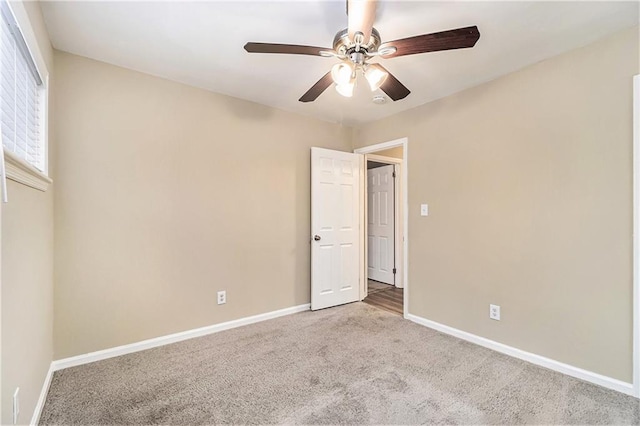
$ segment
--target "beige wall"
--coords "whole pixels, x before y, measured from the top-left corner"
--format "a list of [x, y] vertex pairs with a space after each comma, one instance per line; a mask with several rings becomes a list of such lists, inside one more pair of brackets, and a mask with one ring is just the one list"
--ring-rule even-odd
[[[1, 301], [2, 344], [1, 365], [2, 399], [2, 424], [12, 424], [12, 396], [16, 387], [20, 387], [20, 407], [19, 424], [26, 424], [30, 421], [53, 356], [53, 184], [46, 193], [8, 180], [9, 204], [2, 204], [2, 250]], [[37, 38], [39, 47], [50, 73], [50, 83], [53, 82], [53, 53], [42, 17], [39, 4], [35, 2], [26, 2], [25, 7]], [[54, 151], [54, 139], [49, 136], [49, 162], [50, 172], [54, 170], [52, 155]], [[48, 117], [53, 121], [53, 110]], [[53, 95], [50, 90], [50, 102]], [[53, 127], [51, 123], [50, 134]]]
[[385, 150], [375, 152], [374, 154], [377, 155], [401, 159], [403, 158], [403, 147], [401, 146], [397, 146], [399, 147], [396, 147]]
[[[630, 383], [632, 376], [632, 77], [639, 72], [637, 27], [597, 43], [548, 60], [483, 85], [355, 130], [355, 147], [409, 137], [409, 310], [412, 314]], [[488, 319], [488, 304], [502, 305], [502, 321]], [[419, 203], [430, 203], [430, 216], [419, 215]]]
[[[55, 216], [56, 236], [55, 359], [66, 357], [306, 303], [310, 301], [310, 147], [318, 146], [340, 150], [351, 150], [350, 129], [190, 87], [66, 53], [56, 52], [57, 136], [59, 143]], [[216, 305], [216, 291], [227, 290], [227, 305]]]

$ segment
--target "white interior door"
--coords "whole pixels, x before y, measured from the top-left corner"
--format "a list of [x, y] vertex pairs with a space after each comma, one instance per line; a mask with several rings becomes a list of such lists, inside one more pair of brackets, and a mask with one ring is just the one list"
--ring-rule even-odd
[[317, 148], [311, 148], [311, 219], [312, 243], [311, 309], [315, 310], [352, 302], [359, 300], [359, 259], [360, 251], [359, 228], [359, 187], [361, 168], [363, 164], [363, 155]]
[[394, 285], [394, 278], [395, 253], [394, 249], [395, 231], [395, 218], [394, 181], [393, 176], [394, 168], [393, 164], [367, 170], [367, 231], [368, 253], [367, 266], [368, 278], [374, 280]]

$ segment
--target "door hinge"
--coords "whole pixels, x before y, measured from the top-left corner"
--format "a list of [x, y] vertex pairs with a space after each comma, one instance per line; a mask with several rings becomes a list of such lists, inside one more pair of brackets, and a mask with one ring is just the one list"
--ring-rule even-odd
[[392, 177], [395, 178], [396, 177], [396, 173], [394, 170], [392, 173]]
[[393, 268], [393, 274], [396, 274], [397, 271], [396, 268]]

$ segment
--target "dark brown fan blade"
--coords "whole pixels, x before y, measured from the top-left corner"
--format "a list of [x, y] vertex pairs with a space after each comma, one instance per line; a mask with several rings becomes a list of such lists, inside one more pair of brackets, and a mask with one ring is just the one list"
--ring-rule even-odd
[[328, 72], [305, 93], [299, 100], [301, 102], [312, 102], [330, 86], [333, 82], [331, 75], [331, 72]]
[[477, 26], [473, 26], [429, 34], [427, 34], [386, 42], [380, 48], [394, 45], [397, 49], [396, 53], [384, 56], [386, 58], [431, 52], [474, 47], [480, 36]]
[[332, 51], [332, 49], [312, 46], [296, 45], [283, 44], [263, 43], [247, 42], [244, 47], [245, 50], [250, 53], [266, 53], [289, 54], [320, 56], [320, 51]]
[[380, 89], [384, 92], [394, 101], [403, 99], [411, 93], [409, 89], [404, 86], [397, 78], [387, 70], [379, 64], [378, 65], [388, 74], [387, 78], [381, 86]]

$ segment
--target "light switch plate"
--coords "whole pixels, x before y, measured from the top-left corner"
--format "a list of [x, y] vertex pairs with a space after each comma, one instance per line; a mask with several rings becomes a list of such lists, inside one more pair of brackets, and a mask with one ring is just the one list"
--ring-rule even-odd
[[421, 216], [428, 216], [428, 204], [421, 204]]

